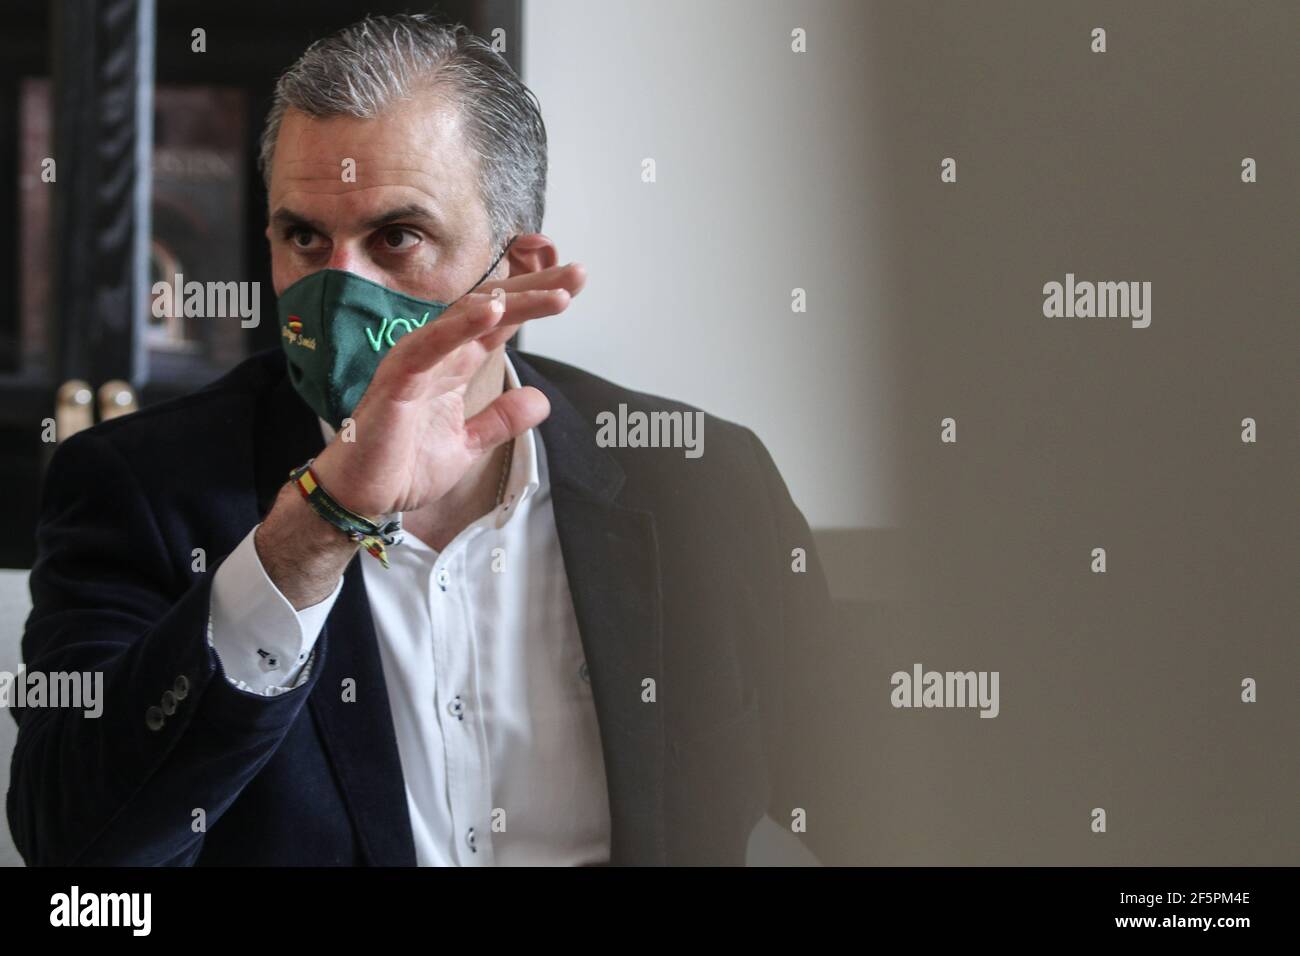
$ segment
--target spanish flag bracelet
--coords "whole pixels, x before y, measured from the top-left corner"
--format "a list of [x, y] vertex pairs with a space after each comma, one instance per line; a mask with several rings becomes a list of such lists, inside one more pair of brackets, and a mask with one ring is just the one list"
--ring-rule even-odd
[[290, 481], [295, 484], [311, 508], [327, 522], [337, 528], [352, 540], [360, 542], [367, 552], [379, 560], [385, 568], [390, 567], [385, 545], [394, 546], [402, 542], [400, 516], [380, 525], [345, 508], [329, 495], [319, 483], [312, 468], [313, 458], [290, 473]]

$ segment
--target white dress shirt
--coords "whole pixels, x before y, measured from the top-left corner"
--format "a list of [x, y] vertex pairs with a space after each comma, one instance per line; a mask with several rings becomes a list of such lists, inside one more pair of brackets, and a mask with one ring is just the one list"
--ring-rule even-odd
[[[504, 502], [463, 530], [440, 553], [406, 530], [403, 542], [389, 549], [390, 569], [362, 552], [363, 579], [372, 611], [404, 779], [418, 865], [579, 865], [609, 861], [610, 819], [605, 771], [593, 698], [554, 519], [543, 443], [533, 428], [516, 440]], [[213, 584], [208, 635], [229, 681], [246, 692], [270, 696], [294, 688], [309, 676], [316, 639], [343, 585], [317, 605], [296, 612], [267, 576], [254, 547], [255, 527], [218, 568]], [[511, 388], [520, 383], [508, 356], [505, 367]], [[320, 422], [327, 443], [334, 438], [333, 428]]]

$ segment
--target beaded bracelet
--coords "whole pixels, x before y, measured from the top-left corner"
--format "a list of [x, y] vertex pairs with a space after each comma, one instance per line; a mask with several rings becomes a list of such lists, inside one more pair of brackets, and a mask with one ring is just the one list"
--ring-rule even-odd
[[385, 569], [390, 567], [385, 545], [394, 546], [402, 542], [400, 515], [380, 525], [345, 508], [329, 495], [320, 484], [312, 468], [314, 458], [290, 472], [290, 481], [294, 483], [314, 512], [352, 540], [360, 542], [368, 553], [380, 560]]

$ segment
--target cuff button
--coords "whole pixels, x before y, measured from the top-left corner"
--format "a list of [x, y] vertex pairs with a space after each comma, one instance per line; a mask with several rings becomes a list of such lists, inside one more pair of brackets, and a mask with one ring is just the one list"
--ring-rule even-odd
[[146, 724], [150, 730], [157, 731], [161, 729], [165, 723], [165, 718], [161, 709], [157, 706], [151, 706], [146, 713]]

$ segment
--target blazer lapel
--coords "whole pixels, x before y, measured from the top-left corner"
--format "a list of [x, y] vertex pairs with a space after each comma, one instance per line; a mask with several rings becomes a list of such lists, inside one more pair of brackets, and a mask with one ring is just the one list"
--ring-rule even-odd
[[545, 447], [556, 525], [591, 681], [601, 737], [611, 812], [611, 865], [663, 865], [666, 861], [664, 810], [664, 726], [661, 704], [642, 702], [643, 680], [654, 679], [658, 694], [663, 679], [659, 560], [653, 515], [615, 502], [626, 476], [615, 460], [597, 446], [593, 428], [562, 393], [516, 352], [510, 354], [521, 383], [539, 388], [551, 402], [551, 415], [538, 429]]
[[[404, 780], [371, 610], [365, 591], [360, 551], [345, 569], [343, 586], [317, 643], [321, 650], [314, 665], [323, 669], [308, 703], [318, 729], [318, 736], [334, 767], [367, 863], [379, 866], [416, 866], [416, 860]], [[294, 390], [286, 375], [274, 388], [268, 408], [262, 411], [266, 423], [259, 436], [256, 464], [259, 513], [264, 516], [293, 469], [321, 451], [325, 444], [315, 415]], [[354, 681], [355, 700], [344, 701], [344, 680]]]

